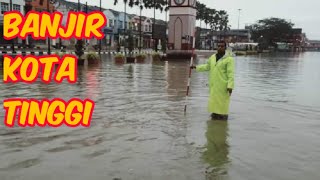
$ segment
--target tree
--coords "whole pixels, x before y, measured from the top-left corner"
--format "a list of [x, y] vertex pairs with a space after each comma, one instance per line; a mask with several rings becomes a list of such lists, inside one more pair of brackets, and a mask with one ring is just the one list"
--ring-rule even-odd
[[204, 14], [205, 8], [206, 10], [206, 5], [201, 3], [198, 1], [196, 2], [196, 6], [197, 12], [196, 19], [200, 21], [200, 26], [201, 28], [201, 23], [204, 19], [205, 15]]
[[276, 42], [287, 42], [287, 38], [289, 35], [291, 31], [294, 24], [290, 22], [288, 22], [284, 19], [276, 18], [268, 18], [260, 20], [255, 24], [254, 24], [250, 27], [252, 35], [252, 39], [256, 42], [262, 42], [261, 37], [265, 43], [269, 46], [271, 45], [274, 46]]

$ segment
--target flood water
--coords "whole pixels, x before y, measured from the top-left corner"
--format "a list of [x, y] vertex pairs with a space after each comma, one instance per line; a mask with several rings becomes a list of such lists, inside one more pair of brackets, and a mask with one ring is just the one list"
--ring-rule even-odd
[[[308, 52], [244, 57], [236, 57], [236, 70], [235, 89], [232, 96], [229, 122], [211, 121], [207, 109], [208, 88], [207, 83], [207, 73], [197, 73], [193, 70], [191, 78], [190, 95], [187, 101], [185, 99], [189, 62], [153, 62], [149, 59], [144, 63], [116, 65], [110, 56], [104, 56], [101, 65], [78, 67], [78, 83], [69, 85], [65, 80], [62, 84], [43, 84], [39, 81], [32, 84], [0, 84], [1, 107], [4, 99], [11, 98], [34, 98], [40, 100], [44, 98], [62, 98], [66, 100], [73, 98], [91, 98], [96, 104], [90, 128], [71, 128], [67, 127], [53, 128], [47, 127], [22, 128], [18, 127], [8, 128], [3, 125], [0, 126], [0, 180], [55, 180], [59, 179], [78, 180], [111, 180], [115, 179], [130, 180], [199, 180], [203, 179], [248, 180], [320, 180], [320, 174], [320, 90], [320, 53]], [[195, 63], [203, 63], [207, 60], [200, 56]], [[4, 110], [1, 110], [0, 119], [4, 119]], [[183, 112], [185, 103], [187, 103], [187, 114]]]

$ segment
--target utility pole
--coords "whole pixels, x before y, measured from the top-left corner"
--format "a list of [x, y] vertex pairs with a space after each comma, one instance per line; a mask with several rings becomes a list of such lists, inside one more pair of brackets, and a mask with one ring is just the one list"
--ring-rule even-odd
[[[15, 54], [16, 53], [15, 50], [14, 43], [14, 39], [11, 40], [12, 44], [11, 47], [12, 45], [11, 49], [12, 47], [12, 53]], [[13, 9], [13, 5], [12, 0], [10, 0], [10, 11], [14, 10]]]
[[[88, 5], [86, 0], [86, 14], [88, 14]], [[85, 39], [85, 46], [89, 45], [88, 44], [88, 41], [90, 40]], [[86, 49], [87, 49], [87, 48], [86, 47]]]
[[[140, 4], [140, 20], [139, 28], [140, 32], [139, 31], [140, 35], [139, 42], [140, 40], [139, 47], [139, 53], [141, 53], [142, 39], [142, 19], [141, 15], [143, 6]], [[141, 4], [141, 0], [140, 1]]]
[[155, 39], [155, 22], [156, 24], [155, 19], [155, 13], [156, 7], [155, 0], [153, 0], [154, 8], [154, 18], [152, 28], [152, 36], [154, 48], [154, 49], [157, 53], [157, 47]]
[[[99, 54], [101, 54], [102, 46], [102, 39], [98, 40], [100, 41]], [[100, 0], [100, 12], [102, 12], [102, 0]]]
[[[50, 37], [47, 38], [48, 46], [48, 55], [51, 55], [51, 47], [50, 43], [51, 45]], [[50, 2], [51, 1], [47, 0], [47, 10], [50, 15]]]
[[126, 39], [126, 24], [127, 26], [126, 20], [126, 16], [127, 12], [126, 14], [126, 8], [127, 0], [126, 0], [124, 4], [125, 13], [124, 14], [124, 42], [123, 40], [124, 44], [124, 52], [126, 56], [126, 42], [127, 44]]
[[[167, 47], [168, 41], [167, 43], [168, 33], [167, 35], [168, 30], [168, 26], [167, 13], [167, 11], [169, 10], [165, 9], [165, 15], [166, 27], [166, 31], [165, 35], [166, 34], [165, 41], [164, 45], [165, 43], [165, 48], [161, 48], [166, 50], [165, 51], [164, 53], [166, 53]], [[166, 2], [167, 8], [169, 6], [168, 1], [169, 0], [166, 0]]]
[[239, 13], [238, 20], [238, 28], [239, 30], [240, 18], [240, 11], [243, 9], [238, 9]]
[[[81, 57], [84, 53], [83, 48], [83, 40], [81, 39], [77, 39], [77, 42], [75, 46], [76, 50], [75, 52], [79, 59], [81, 59]], [[78, 0], [78, 12], [80, 12], [80, 0]]]
[[238, 38], [240, 34], [240, 25], [239, 27], [240, 23], [240, 13], [241, 9], [238, 9], [239, 13], [238, 20], [238, 33], [236, 37], [237, 37], [236, 39], [238, 42]]

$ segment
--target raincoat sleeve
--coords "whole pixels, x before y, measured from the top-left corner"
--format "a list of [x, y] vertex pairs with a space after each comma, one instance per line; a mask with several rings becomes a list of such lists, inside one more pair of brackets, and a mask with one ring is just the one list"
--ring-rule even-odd
[[197, 65], [196, 67], [196, 71], [199, 72], [210, 71], [211, 62], [211, 58], [210, 57], [206, 64]]
[[227, 88], [230, 89], [234, 89], [234, 75], [235, 67], [234, 60], [231, 56], [229, 59], [229, 61], [227, 65], [227, 75], [228, 81]]

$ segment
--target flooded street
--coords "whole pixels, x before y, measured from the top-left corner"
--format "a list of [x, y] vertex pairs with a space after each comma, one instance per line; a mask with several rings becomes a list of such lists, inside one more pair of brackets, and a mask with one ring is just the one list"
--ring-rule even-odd
[[[189, 62], [152, 62], [149, 56], [145, 63], [127, 64], [119, 65], [114, 63], [112, 56], [102, 56], [103, 60], [99, 65], [78, 68], [78, 83], [70, 84], [65, 81], [61, 84], [52, 83], [47, 85], [38, 81], [32, 84], [5, 84], [0, 81], [0, 91], [1, 107], [4, 99], [11, 98], [34, 98], [38, 100], [45, 98], [61, 98], [67, 101], [72, 98], [90, 98], [96, 103], [90, 128], [72, 128], [66, 127], [54, 128], [46, 127], [22, 128], [18, 127], [8, 128], [3, 125], [4, 109], [0, 113], [1, 124], [0, 129], [0, 180], [55, 180], [59, 179], [78, 180], [120, 180], [200, 180], [204, 179], [243, 180], [320, 180], [320, 98], [319, 94], [320, 84], [320, 53], [308, 52], [240, 57], [235, 57], [236, 69], [235, 89], [232, 96], [229, 122], [211, 121], [207, 109], [208, 92], [207, 81], [207, 73], [192, 72], [190, 94], [187, 103], [187, 113], [183, 114], [188, 76]], [[203, 63], [207, 60], [200, 56], [195, 63]], [[3, 74], [1, 69], [1, 80]]]

